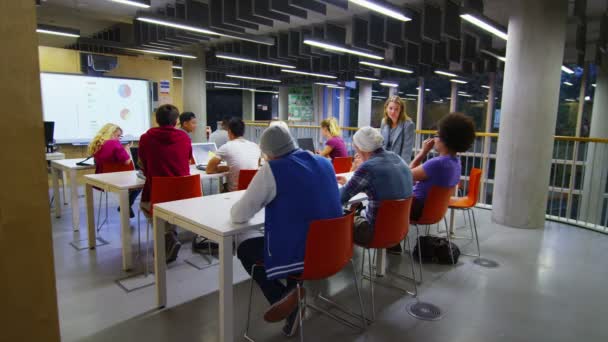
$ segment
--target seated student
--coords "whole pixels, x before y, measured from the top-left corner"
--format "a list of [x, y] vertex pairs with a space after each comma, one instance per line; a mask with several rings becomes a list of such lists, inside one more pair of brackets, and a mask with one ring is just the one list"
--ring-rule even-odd
[[[412, 207], [410, 217], [414, 220], [418, 219], [422, 214], [426, 197], [432, 186], [449, 187], [454, 187], [459, 183], [461, 172], [461, 163], [457, 153], [467, 151], [473, 143], [475, 138], [475, 127], [472, 119], [461, 113], [450, 113], [441, 119], [437, 125], [437, 133], [435, 137], [424, 140], [421, 150], [410, 164], [414, 182]], [[431, 159], [420, 165], [427, 155], [434, 148], [440, 155]], [[399, 244], [388, 250], [393, 253], [400, 253], [402, 248]]]
[[196, 130], [197, 126], [197, 119], [195, 114], [191, 112], [185, 112], [179, 115], [179, 122], [180, 124], [178, 129], [184, 132], [191, 138], [191, 134]]
[[[159, 107], [156, 112], [156, 120], [159, 126], [151, 128], [141, 136], [139, 144], [139, 160], [140, 166], [146, 178], [141, 199], [141, 206], [144, 211], [149, 212], [150, 208], [150, 198], [152, 177], [159, 176], [186, 176], [190, 174], [189, 161], [192, 157], [192, 148], [191, 141], [187, 134], [175, 128], [176, 123], [179, 115], [179, 110], [173, 105], [167, 104]], [[168, 263], [176, 260], [181, 244], [178, 240], [176, 231], [173, 229], [165, 233], [166, 251], [166, 259]]]
[[218, 149], [229, 141], [228, 132], [227, 133], [228, 128], [228, 124], [230, 120], [230, 117], [224, 117], [221, 122], [213, 133], [210, 134], [209, 138], [209, 142], [211, 142], [215, 143]]
[[323, 136], [327, 139], [325, 148], [318, 153], [325, 158], [329, 156], [332, 160], [337, 157], [348, 157], [348, 153], [344, 142], [341, 136], [340, 129], [335, 118], [331, 117], [333, 118], [326, 119], [321, 122], [321, 132]]
[[[107, 163], [123, 163], [127, 165], [132, 162], [129, 154], [120, 142], [123, 132], [120, 127], [112, 123], [108, 123], [102, 127], [90, 143], [88, 147], [88, 154], [94, 158], [96, 170], [95, 173], [100, 173], [103, 165]], [[134, 213], [131, 207], [141, 190], [130, 190], [129, 195], [130, 217], [134, 218]]]
[[[263, 267], [256, 267], [255, 273], [251, 275], [260, 287], [271, 306], [264, 315], [265, 321], [274, 322], [287, 318], [282, 332], [290, 337], [295, 333], [299, 325], [299, 317], [296, 282], [287, 276], [302, 273], [306, 239], [309, 226], [313, 220], [336, 218], [342, 215], [335, 175], [331, 163], [326, 159], [299, 149], [290, 133], [284, 127], [274, 126], [266, 129], [261, 136], [260, 145], [268, 161], [257, 173], [243, 196], [231, 209], [232, 222], [240, 223], [248, 221], [261, 209], [265, 207], [265, 227], [264, 236], [247, 239], [240, 244], [237, 250], [237, 255], [247, 272], [251, 272], [252, 265], [263, 261]], [[279, 279], [287, 279], [285, 286]]]
[[410, 197], [412, 193], [412, 175], [408, 167], [398, 154], [383, 149], [383, 138], [378, 130], [368, 126], [358, 130], [353, 137], [353, 144], [361, 160], [361, 164], [347, 183], [343, 176], [338, 177], [338, 182], [346, 185], [340, 189], [340, 199], [343, 204], [347, 203], [352, 197], [361, 192], [366, 193], [369, 203], [364, 216], [355, 216], [354, 231], [354, 241], [364, 245], [372, 242], [374, 230], [374, 224], [379, 206], [382, 200], [404, 199]]
[[[209, 174], [224, 172], [228, 171], [228, 181], [226, 191], [235, 191], [238, 187], [239, 172], [243, 169], [257, 169], [259, 165], [259, 161], [261, 156], [260, 148], [254, 143], [243, 138], [245, 127], [244, 122], [239, 118], [231, 118], [228, 124], [228, 131], [229, 141], [216, 151], [216, 156], [209, 161], [205, 171]], [[226, 161], [227, 166], [220, 166], [219, 164], [222, 160]]]

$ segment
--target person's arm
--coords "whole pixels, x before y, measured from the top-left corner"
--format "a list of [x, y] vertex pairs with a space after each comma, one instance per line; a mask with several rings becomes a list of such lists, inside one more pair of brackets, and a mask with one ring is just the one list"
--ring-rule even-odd
[[145, 150], [146, 152], [145, 145], [146, 147], [145, 138], [145, 134], [140, 137], [140, 140], [138, 146], [138, 161], [139, 169], [142, 170], [143, 174], [146, 175], [145, 165]]
[[402, 159], [407, 163], [411, 160], [415, 137], [415, 126], [412, 121], [408, 120], [405, 124], [404, 131], [401, 133], [404, 134], [402, 147], [401, 154]]
[[208, 164], [206, 168], [206, 172], [207, 174], [211, 174], [227, 172], [230, 168], [228, 166], [218, 165], [221, 163], [221, 159], [216, 156], [209, 160]]
[[422, 181], [428, 179], [428, 177], [422, 165], [421, 165], [411, 169], [413, 182], [416, 183], [414, 182]]
[[363, 191], [368, 187], [370, 174], [368, 171], [363, 168], [359, 168], [353, 175], [349, 181], [340, 189], [340, 199], [342, 204], [346, 203], [354, 196]]
[[131, 158], [129, 154], [126, 149], [128, 146], [127, 147], [123, 147], [118, 140], [117, 142], [113, 152], [115, 160], [116, 160], [120, 163], [129, 164], [131, 160]]
[[333, 147], [328, 145], [327, 144], [323, 150], [319, 152], [319, 155], [324, 157], [328, 157], [333, 150]]
[[269, 164], [266, 164], [261, 167], [254, 177], [240, 200], [232, 206], [230, 212], [232, 222], [239, 223], [247, 222], [250, 219], [276, 197], [276, 182]]
[[412, 161], [409, 166], [412, 171], [419, 166], [426, 156], [434, 146], [434, 138], [428, 138], [423, 142], [421, 151], [420, 151]]

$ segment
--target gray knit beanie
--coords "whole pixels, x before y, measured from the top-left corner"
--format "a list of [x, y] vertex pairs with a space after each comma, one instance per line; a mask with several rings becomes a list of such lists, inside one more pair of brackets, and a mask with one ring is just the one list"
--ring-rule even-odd
[[295, 150], [297, 147], [296, 143], [290, 133], [288, 129], [280, 125], [275, 125], [265, 129], [260, 139], [260, 147], [263, 153], [272, 158], [277, 158]]

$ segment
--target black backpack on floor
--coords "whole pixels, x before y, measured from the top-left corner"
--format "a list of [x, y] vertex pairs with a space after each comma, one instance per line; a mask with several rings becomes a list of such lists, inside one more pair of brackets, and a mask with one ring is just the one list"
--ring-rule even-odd
[[[451, 242], [452, 257], [450, 257], [449, 241], [445, 238], [432, 236], [421, 236], [420, 239], [422, 262], [426, 263], [449, 264], [456, 264], [461, 253], [457, 245]], [[418, 255], [419, 244], [417, 243], [413, 251], [413, 257], [417, 262], [419, 254]]]

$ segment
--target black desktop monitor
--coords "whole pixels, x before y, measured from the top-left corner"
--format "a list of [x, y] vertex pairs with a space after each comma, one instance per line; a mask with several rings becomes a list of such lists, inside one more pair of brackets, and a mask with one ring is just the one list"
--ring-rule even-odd
[[315, 153], [313, 138], [300, 138], [296, 140], [298, 144], [301, 149], [310, 151], [313, 153]]
[[[51, 149], [54, 144], [54, 128], [55, 122], [51, 121], [44, 121], [45, 146], [47, 147], [47, 150]], [[47, 152], [51, 152], [53, 151], [49, 151]]]

